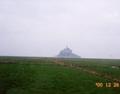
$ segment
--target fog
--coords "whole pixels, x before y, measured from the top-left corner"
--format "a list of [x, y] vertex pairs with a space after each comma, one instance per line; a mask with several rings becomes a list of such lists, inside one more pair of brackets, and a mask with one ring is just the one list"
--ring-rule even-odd
[[0, 56], [36, 56], [51, 57], [56, 56], [59, 52], [59, 51], [63, 49], [67, 46], [73, 50], [73, 52], [79, 55], [84, 58], [118, 58], [120, 59], [120, 27], [120, 1], [118, 0], [0, 0]]

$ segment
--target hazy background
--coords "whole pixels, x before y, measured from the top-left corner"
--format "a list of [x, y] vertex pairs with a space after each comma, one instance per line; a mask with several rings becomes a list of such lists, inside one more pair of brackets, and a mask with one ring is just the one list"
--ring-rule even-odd
[[0, 0], [0, 55], [3, 56], [56, 56], [60, 50], [61, 50], [66, 47], [66, 45], [70, 47], [73, 51], [75, 53], [83, 57], [90, 58], [90, 57], [95, 58], [120, 58], [120, 0]]

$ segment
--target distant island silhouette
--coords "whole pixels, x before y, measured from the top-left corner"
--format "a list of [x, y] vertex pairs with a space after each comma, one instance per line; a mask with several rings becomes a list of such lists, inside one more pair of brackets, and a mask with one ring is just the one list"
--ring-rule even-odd
[[60, 52], [57, 56], [59, 58], [82, 58], [78, 55], [74, 54], [70, 48], [68, 47], [67, 47], [62, 50]]

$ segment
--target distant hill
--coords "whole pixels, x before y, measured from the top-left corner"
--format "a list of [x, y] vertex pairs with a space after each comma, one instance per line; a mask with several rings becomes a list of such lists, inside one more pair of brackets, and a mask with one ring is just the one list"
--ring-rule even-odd
[[80, 56], [73, 53], [71, 49], [67, 47], [61, 51], [60, 52], [57, 56], [59, 58], [80, 58]]

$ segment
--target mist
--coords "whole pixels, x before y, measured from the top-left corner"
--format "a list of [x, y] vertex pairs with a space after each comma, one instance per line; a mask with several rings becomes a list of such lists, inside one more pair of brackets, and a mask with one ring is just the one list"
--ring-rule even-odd
[[118, 0], [64, 0], [0, 0], [0, 56], [33, 56], [48, 57], [52, 57], [56, 56], [59, 52], [59, 51], [63, 49], [67, 46], [73, 50], [73, 52], [79, 55], [84, 58], [109, 58], [120, 59], [120, 24], [120, 5], [119, 7], [120, 1]]

